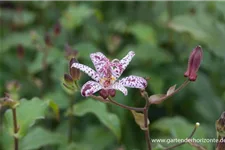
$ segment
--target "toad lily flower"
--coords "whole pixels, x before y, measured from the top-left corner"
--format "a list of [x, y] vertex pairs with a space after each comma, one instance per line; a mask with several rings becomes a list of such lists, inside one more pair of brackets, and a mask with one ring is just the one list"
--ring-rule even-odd
[[135, 54], [133, 51], [130, 51], [122, 60], [115, 59], [111, 61], [107, 58], [106, 59], [105, 55], [100, 52], [98, 52], [90, 54], [90, 57], [95, 67], [96, 71], [85, 65], [78, 63], [73, 63], [71, 67], [75, 67], [75, 68], [79, 69], [91, 77], [91, 78], [96, 81], [89, 81], [85, 83], [81, 89], [81, 94], [86, 97], [91, 95], [101, 90], [99, 94], [104, 93], [103, 99], [108, 97], [108, 95], [113, 96], [115, 95], [115, 90], [119, 90], [120, 91], [125, 95], [128, 93], [126, 88], [124, 87], [137, 88], [146, 88], [147, 84], [147, 82], [144, 78], [132, 75], [124, 78], [118, 81], [116, 80], [119, 78], [130, 62]]

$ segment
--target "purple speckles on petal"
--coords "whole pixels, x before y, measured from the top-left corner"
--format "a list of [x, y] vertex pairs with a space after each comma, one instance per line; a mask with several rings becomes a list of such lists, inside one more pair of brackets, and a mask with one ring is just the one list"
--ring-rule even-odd
[[126, 87], [135, 88], [146, 88], [147, 84], [147, 82], [144, 78], [136, 76], [130, 75], [132, 76], [129, 76], [120, 80], [119, 79], [119, 83]]
[[89, 67], [85, 65], [77, 63], [73, 63], [71, 67], [74, 67], [79, 69], [90, 76], [90, 77], [96, 81], [99, 81], [100, 79], [100, 78], [99, 74]]
[[85, 83], [82, 88], [81, 91], [82, 96], [86, 96], [85, 97], [89, 96], [93, 94], [103, 88], [102, 87], [98, 82], [93, 81], [89, 81]]

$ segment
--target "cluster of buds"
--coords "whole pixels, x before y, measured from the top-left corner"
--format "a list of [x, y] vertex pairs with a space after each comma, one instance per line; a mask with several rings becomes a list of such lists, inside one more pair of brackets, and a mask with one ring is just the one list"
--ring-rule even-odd
[[225, 148], [225, 112], [223, 112], [221, 116], [216, 122], [216, 127], [218, 139], [218, 144], [217, 142], [216, 150], [224, 150]]
[[19, 103], [11, 98], [11, 96], [7, 93], [5, 93], [5, 97], [0, 98], [0, 107], [4, 107], [4, 106], [8, 107], [12, 109], [16, 107], [16, 105], [17, 107]]
[[78, 62], [75, 58], [71, 58], [71, 59], [69, 63], [69, 74], [65, 73], [67, 74], [64, 74], [64, 82], [63, 84], [68, 90], [73, 91], [77, 91], [78, 86], [77, 83], [77, 82], [80, 78], [80, 76], [81, 74], [79, 69], [73, 68], [71, 67], [73, 63], [77, 63]]

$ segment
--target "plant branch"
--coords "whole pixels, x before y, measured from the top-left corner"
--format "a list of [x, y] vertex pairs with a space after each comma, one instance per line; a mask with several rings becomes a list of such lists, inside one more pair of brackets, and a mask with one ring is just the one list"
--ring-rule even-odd
[[167, 99], [171, 97], [178, 92], [188, 85], [190, 82], [189, 80], [186, 80], [183, 84], [172, 93], [169, 95], [164, 96], [159, 99], [158, 101], [165, 101], [163, 100]]
[[149, 132], [148, 119], [148, 111], [150, 104], [149, 100], [148, 99], [148, 93], [145, 91], [141, 91], [143, 92], [142, 95], [144, 98], [146, 102], [144, 109], [144, 123], [145, 131], [144, 129], [145, 135], [146, 143], [148, 150], [151, 150], [151, 141]]
[[98, 100], [105, 103], [110, 103], [118, 106], [125, 109], [129, 110], [133, 110], [139, 112], [143, 112], [144, 110], [144, 108], [132, 107], [125, 105], [122, 104], [115, 101], [110, 97], [107, 99], [103, 99], [102, 97], [98, 96], [91, 95], [90, 97], [94, 99]]
[[[17, 120], [16, 112], [16, 108], [12, 108], [13, 118], [14, 132], [15, 135], [18, 131]], [[18, 139], [14, 134], [14, 150], [18, 150], [19, 149], [18, 146]]]
[[178, 144], [172, 146], [164, 149], [165, 150], [169, 150], [180, 146], [188, 142], [188, 139], [191, 139], [195, 132], [199, 126], [201, 124], [197, 123], [196, 123], [195, 127], [190, 135], [187, 139], [187, 141], [182, 142]]

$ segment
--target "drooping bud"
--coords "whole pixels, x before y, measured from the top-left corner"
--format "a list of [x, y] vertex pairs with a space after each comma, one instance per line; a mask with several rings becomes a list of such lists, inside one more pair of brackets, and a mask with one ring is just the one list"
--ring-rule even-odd
[[221, 116], [216, 122], [216, 127], [218, 138], [217, 147], [216, 145], [216, 150], [224, 150], [225, 148], [225, 112], [223, 112]]
[[72, 76], [73, 80], [79, 80], [80, 78], [80, 74], [81, 74], [79, 69], [75, 68], [76, 67], [71, 67], [73, 63], [77, 63], [78, 61], [74, 58], [73, 57], [70, 61], [69, 65], [70, 75]]
[[50, 35], [47, 33], [46, 32], [44, 39], [46, 45], [48, 46], [52, 46], [52, 43]]
[[24, 56], [24, 48], [22, 44], [18, 44], [17, 47], [17, 55], [19, 59], [22, 59]]
[[54, 26], [54, 35], [57, 36], [61, 33], [61, 26], [59, 22], [57, 22]]
[[14, 108], [19, 105], [19, 102], [16, 101], [12, 99], [10, 95], [7, 93], [5, 93], [5, 97], [1, 98], [0, 97], [0, 102], [1, 108], [3, 106], [7, 106], [11, 108]]
[[101, 91], [100, 89], [99, 95], [105, 99], [109, 96], [108, 90], [102, 89]]
[[202, 54], [203, 54], [201, 46], [198, 46], [194, 48], [189, 58], [188, 66], [187, 70], [184, 75], [184, 76], [189, 78], [190, 81], [195, 81], [197, 77], [197, 73], [200, 66], [200, 65], [202, 58]]
[[19, 90], [21, 86], [19, 82], [15, 80], [11, 80], [13, 81], [10, 81], [6, 83], [6, 87], [7, 91], [11, 92], [14, 91], [18, 91]]
[[111, 97], [114, 97], [116, 94], [116, 90], [114, 89], [110, 89], [109, 88], [108, 93]]
[[69, 59], [76, 57], [78, 53], [78, 51], [71, 48], [72, 47], [68, 44], [66, 44], [65, 47], [65, 56]]
[[64, 74], [64, 81], [68, 84], [73, 84], [73, 77], [72, 79], [71, 75], [67, 74]]

